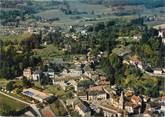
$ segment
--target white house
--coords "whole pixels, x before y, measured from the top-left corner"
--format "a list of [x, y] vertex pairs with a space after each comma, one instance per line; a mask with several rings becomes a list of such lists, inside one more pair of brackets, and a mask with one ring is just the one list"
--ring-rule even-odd
[[48, 69], [48, 71], [47, 72], [43, 72], [45, 75], [51, 77], [49, 78], [54, 78], [55, 77], [55, 73], [53, 69]]
[[161, 37], [162, 38], [162, 42], [165, 46], [165, 29], [161, 29], [163, 30], [159, 31], [158, 37]]
[[41, 76], [41, 71], [37, 70], [39, 71], [35, 71], [32, 75], [32, 79], [35, 81], [39, 80]]
[[156, 68], [155, 70], [154, 68], [154, 74], [162, 74], [163, 72], [164, 71], [160, 68]]
[[88, 98], [89, 102], [91, 100], [105, 100], [107, 98], [107, 94], [103, 91], [91, 91], [89, 92], [88, 93]]
[[48, 74], [50, 78], [54, 78], [55, 76], [54, 70], [52, 69], [48, 69]]

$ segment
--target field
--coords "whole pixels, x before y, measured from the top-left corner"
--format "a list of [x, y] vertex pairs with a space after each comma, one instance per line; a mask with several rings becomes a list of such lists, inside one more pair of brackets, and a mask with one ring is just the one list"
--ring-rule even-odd
[[[54, 21], [52, 24], [56, 26], [60, 26], [71, 25], [76, 24], [81, 25], [95, 23], [100, 21], [104, 21], [108, 20], [112, 18], [116, 18], [117, 17], [112, 14], [112, 10], [111, 7], [105, 7], [104, 5], [88, 4], [82, 3], [78, 1], [69, 1], [70, 9], [74, 10], [78, 10], [80, 12], [85, 12], [88, 14], [84, 14], [68, 15], [64, 14], [60, 9], [52, 9], [40, 12], [34, 15], [39, 16], [46, 18], [57, 18], [57, 17], [61, 20], [57, 21]], [[86, 19], [96, 19], [93, 21], [86, 21]], [[80, 17], [77, 19], [71, 19], [74, 17]], [[130, 17], [129, 15], [128, 17]]]
[[62, 89], [61, 88], [59, 85], [51, 85], [47, 87], [45, 91], [45, 92], [49, 92], [57, 96], [61, 96], [65, 95], [65, 91]]
[[[0, 111], [2, 109], [4, 105], [8, 105], [11, 111], [18, 111], [26, 107], [26, 105], [17, 101], [16, 101], [1, 94], [0, 95]], [[0, 112], [0, 114], [1, 114], [1, 113]]]
[[[57, 21], [53, 21], [52, 25], [57, 26], [78, 25], [91, 24], [102, 21], [106, 21], [110, 19], [117, 18], [133, 18], [141, 16], [155, 16], [153, 15], [160, 16], [164, 16], [163, 13], [164, 15], [163, 11], [164, 7], [157, 8], [153, 9], [148, 9], [143, 6], [144, 5], [130, 6], [122, 6], [124, 10], [122, 11], [121, 9], [121, 12], [125, 12], [129, 14], [118, 16], [112, 13], [116, 12], [118, 11], [110, 6], [108, 6], [108, 7], [104, 5], [92, 4], [81, 3], [81, 2], [77, 0], [71, 0], [68, 2], [71, 10], [75, 10], [81, 12], [86, 12], [86, 14], [85, 14], [65, 15], [59, 8], [42, 11], [39, 13], [35, 14], [36, 16], [40, 16], [48, 18], [53, 18], [51, 17], [57, 18], [57, 17], [61, 20]], [[133, 12], [131, 11], [135, 11], [135, 13], [131, 14], [130, 14], [127, 12]], [[94, 21], [88, 21], [85, 19], [91, 19]], [[162, 22], [157, 21], [157, 24], [159, 24]], [[151, 22], [150, 22], [151, 24], [153, 23]], [[77, 16], [78, 18], [76, 19]], [[71, 18], [76, 18], [74, 19]]]
[[63, 55], [63, 52], [57, 48], [57, 47], [52, 44], [45, 46], [41, 49], [36, 49], [34, 50], [37, 54], [38, 55], [42, 57], [44, 59], [48, 59], [54, 57], [60, 56]]

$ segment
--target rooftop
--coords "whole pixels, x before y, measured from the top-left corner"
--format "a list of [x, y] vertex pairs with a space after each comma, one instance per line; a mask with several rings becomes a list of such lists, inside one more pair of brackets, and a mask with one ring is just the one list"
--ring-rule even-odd
[[84, 113], [87, 112], [91, 111], [90, 110], [90, 108], [84, 104], [82, 103], [84, 102], [79, 102], [77, 105]]
[[45, 99], [51, 96], [52, 94], [43, 93], [43, 92], [30, 88], [26, 89], [24, 89], [22, 93], [31, 97], [37, 97], [41, 99]]

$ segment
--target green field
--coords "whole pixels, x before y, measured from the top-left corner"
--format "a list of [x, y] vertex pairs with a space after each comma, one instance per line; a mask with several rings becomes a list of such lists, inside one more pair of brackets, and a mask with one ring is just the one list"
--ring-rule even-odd
[[63, 54], [63, 52], [57, 48], [57, 47], [52, 44], [45, 46], [41, 49], [36, 49], [34, 50], [37, 54], [38, 55], [42, 57], [43, 59], [47, 59], [59, 56], [62, 56]]
[[0, 95], [0, 116], [1, 114], [1, 110], [4, 109], [4, 105], [7, 105], [8, 109], [8, 112], [10, 108], [10, 111], [18, 111], [26, 107], [27, 105], [24, 104], [14, 100], [5, 96], [1, 94]]

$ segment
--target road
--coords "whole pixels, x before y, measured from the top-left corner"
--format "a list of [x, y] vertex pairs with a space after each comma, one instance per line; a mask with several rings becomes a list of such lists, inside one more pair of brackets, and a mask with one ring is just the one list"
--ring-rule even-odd
[[32, 104], [27, 102], [14, 97], [0, 91], [0, 94], [4, 95], [12, 99], [20, 102], [30, 106], [33, 110], [37, 113], [38, 117], [42, 117], [38, 109], [35, 104]]

